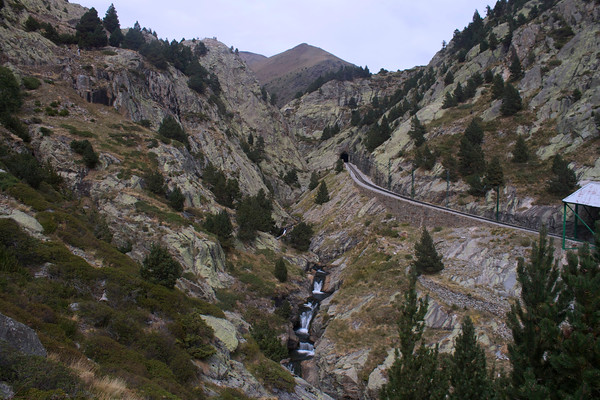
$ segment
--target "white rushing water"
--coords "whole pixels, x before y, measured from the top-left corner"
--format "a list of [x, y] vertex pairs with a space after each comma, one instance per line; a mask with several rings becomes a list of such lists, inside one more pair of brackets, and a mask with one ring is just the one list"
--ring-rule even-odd
[[308, 334], [308, 330], [313, 316], [313, 311], [314, 310], [310, 309], [301, 313], [300, 318], [300, 327], [296, 332], [299, 334]]
[[315, 294], [323, 294], [322, 290], [323, 286], [323, 281], [317, 281], [316, 278], [313, 285], [313, 289], [312, 293]]
[[308, 342], [301, 342], [297, 351], [300, 354], [306, 356], [314, 356], [314, 346], [312, 343]]
[[316, 309], [319, 303], [310, 301], [304, 304], [303, 306], [305, 309], [300, 315], [300, 328], [295, 333], [303, 335], [308, 335], [308, 331], [313, 317]]
[[310, 325], [319, 307], [320, 301], [327, 297], [329, 293], [323, 292], [324, 281], [327, 273], [321, 269], [316, 269], [312, 284], [312, 296], [308, 299], [306, 303], [301, 306], [299, 312], [299, 319], [296, 331], [299, 340], [298, 347], [290, 353], [291, 360], [286, 366], [294, 375], [302, 375], [301, 366], [302, 361], [312, 358], [315, 354], [315, 349], [314, 344], [310, 340]]

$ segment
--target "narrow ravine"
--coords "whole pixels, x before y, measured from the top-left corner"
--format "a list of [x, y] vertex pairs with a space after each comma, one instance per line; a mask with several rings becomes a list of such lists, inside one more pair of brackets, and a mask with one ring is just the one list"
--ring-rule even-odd
[[302, 376], [302, 361], [308, 360], [314, 357], [315, 352], [314, 343], [311, 339], [310, 330], [310, 326], [313, 319], [319, 309], [321, 301], [332, 294], [323, 291], [326, 277], [328, 273], [324, 271], [322, 266], [313, 266], [314, 276], [312, 283], [311, 294], [303, 305], [300, 306], [298, 311], [299, 317], [294, 330], [298, 340], [296, 348], [290, 348], [290, 361], [286, 367], [294, 374], [298, 376]]

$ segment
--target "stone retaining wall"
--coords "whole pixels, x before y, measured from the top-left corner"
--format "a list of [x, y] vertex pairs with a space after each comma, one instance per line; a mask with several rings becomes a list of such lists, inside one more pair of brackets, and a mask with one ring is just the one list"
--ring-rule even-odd
[[485, 221], [472, 219], [462, 215], [449, 213], [442, 210], [415, 205], [403, 200], [390, 197], [383, 194], [372, 191], [359, 185], [354, 182], [356, 187], [361, 193], [371, 197], [375, 197], [403, 222], [409, 223], [414, 226], [425, 226], [431, 228], [439, 226], [456, 228], [463, 227], [479, 226], [483, 224], [489, 227], [497, 227], [497, 225]]

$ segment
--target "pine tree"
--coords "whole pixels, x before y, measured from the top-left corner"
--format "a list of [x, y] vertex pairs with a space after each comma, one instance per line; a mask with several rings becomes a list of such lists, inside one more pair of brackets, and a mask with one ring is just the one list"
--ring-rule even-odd
[[514, 86], [509, 83], [505, 85], [504, 93], [500, 110], [503, 116], [511, 116], [515, 114], [523, 108], [522, 104], [522, 100], [519, 91]]
[[484, 133], [481, 123], [479, 118], [473, 118], [465, 130], [464, 135], [471, 143], [477, 145], [481, 145], [483, 141]]
[[453, 96], [457, 103], [462, 103], [465, 99], [465, 97], [461, 83], [459, 82], [456, 87], [453, 93]]
[[206, 230], [211, 233], [215, 234], [219, 239], [222, 245], [227, 245], [229, 240], [232, 236], [233, 228], [228, 214], [224, 209], [220, 213], [216, 214], [207, 214], [203, 225]]
[[134, 50], [139, 50], [143, 46], [145, 42], [139, 22], [136, 21], [133, 28], [130, 28], [125, 35], [122, 44], [123, 48]]
[[504, 184], [504, 179], [503, 170], [498, 157], [494, 156], [490, 162], [486, 165], [485, 184], [486, 188], [495, 188]]
[[3, 115], [12, 113], [19, 110], [22, 104], [22, 98], [19, 83], [10, 69], [0, 65], [0, 116]]
[[491, 91], [492, 95], [492, 99], [499, 99], [503, 97], [504, 93], [504, 81], [501, 75], [500, 74], [496, 74], [493, 79]]
[[483, 151], [481, 147], [483, 140], [484, 133], [480, 123], [479, 119], [475, 118], [470, 122], [461, 138], [459, 150], [459, 170], [462, 176], [465, 177], [475, 174], [482, 175], [485, 168], [485, 160]]
[[485, 167], [485, 160], [482, 148], [479, 144], [474, 144], [464, 136], [461, 138], [458, 156], [459, 156], [459, 171], [463, 177], [466, 177], [475, 174], [483, 174]]
[[564, 296], [560, 296], [563, 284], [559, 279], [558, 263], [554, 261], [554, 248], [548, 240], [545, 227], [540, 232], [538, 244], [533, 244], [529, 263], [519, 258], [517, 268], [517, 278], [522, 287], [521, 300], [513, 304], [507, 316], [507, 324], [512, 331], [513, 341], [508, 347], [512, 366], [510, 396], [517, 399], [542, 399], [551, 398], [552, 390], [548, 384], [556, 379], [556, 373], [550, 363], [550, 359], [558, 350], [560, 331], [559, 325], [565, 318], [566, 303]]
[[155, 170], [148, 170], [144, 173], [143, 180], [143, 187], [152, 193], [160, 195], [164, 195], [165, 191], [165, 185], [164, 178], [160, 172]]
[[489, 42], [485, 38], [481, 40], [479, 49], [481, 53], [489, 49]]
[[512, 60], [509, 70], [511, 75], [511, 80], [514, 81], [518, 80], [522, 77], [523, 73], [522, 67], [518, 56], [515, 51], [513, 51]]
[[426, 170], [431, 170], [435, 165], [437, 156], [432, 152], [427, 144], [415, 149], [415, 164], [417, 168], [422, 168]]
[[492, 83], [493, 81], [494, 75], [491, 69], [487, 69], [484, 73], [484, 76], [483, 76], [485, 83]]
[[448, 391], [448, 381], [440, 366], [437, 346], [433, 349], [428, 349], [422, 342], [415, 353], [415, 347], [422, 339], [425, 324], [424, 319], [428, 306], [428, 297], [418, 299], [416, 291], [417, 274], [413, 271], [409, 278], [409, 289], [405, 292], [403, 301], [399, 308], [400, 314], [398, 325], [400, 340], [400, 351], [396, 350], [396, 357], [394, 363], [388, 372], [389, 382], [381, 388], [380, 399], [385, 400], [407, 399], [411, 400], [428, 399], [445, 399]]
[[426, 134], [426, 129], [424, 125], [420, 121], [416, 115], [411, 119], [411, 129], [408, 133], [411, 138], [414, 142], [416, 147], [421, 146], [425, 141], [424, 135]]
[[339, 158], [336, 163], [335, 170], [336, 173], [339, 173], [343, 171], [344, 169], [344, 161], [340, 158]]
[[365, 146], [369, 152], [373, 151], [387, 140], [388, 140], [391, 134], [391, 129], [388, 120], [385, 115], [382, 119], [381, 124], [374, 124], [368, 132], [365, 142]]
[[529, 159], [529, 150], [524, 138], [522, 135], [519, 135], [516, 142], [512, 152], [513, 157], [512, 161], [516, 163], [526, 163]]
[[591, 252], [587, 243], [580, 247], [577, 254], [569, 253], [567, 257], [568, 262], [560, 275], [565, 285], [564, 295], [565, 301], [570, 303], [567, 312], [567, 323], [563, 327], [562, 342], [560, 348], [560, 353], [550, 357], [550, 361], [557, 374], [557, 380], [555, 384], [556, 394], [561, 398], [574, 398], [583, 399], [600, 398], [600, 343], [600, 316], [598, 312], [600, 304], [600, 233], [595, 235], [595, 252]]
[[111, 3], [111, 4], [107, 10], [105, 16], [103, 20], [103, 24], [107, 31], [113, 33], [116, 29], [120, 29], [120, 24], [116, 10], [114, 6], [115, 5]]
[[273, 208], [271, 199], [267, 197], [264, 190], [260, 189], [258, 193], [254, 196], [250, 196], [246, 197], [240, 201], [237, 207], [236, 217], [239, 227], [238, 236], [241, 240], [248, 241], [255, 239], [257, 231], [270, 232], [273, 228], [275, 223], [272, 217], [272, 212]]
[[177, 140], [187, 145], [188, 143], [188, 139], [187, 135], [179, 123], [172, 116], [168, 115], [169, 116], [164, 117], [159, 127], [158, 132], [161, 135], [167, 138]]
[[286, 282], [288, 274], [284, 259], [279, 257], [275, 263], [274, 276], [281, 282]]
[[106, 46], [108, 42], [102, 23], [98, 16], [97, 11], [93, 7], [83, 15], [76, 26], [76, 38], [79, 46], [86, 49]]
[[448, 85], [453, 83], [454, 81], [454, 76], [451, 71], [448, 71], [444, 78], [444, 81], [445, 85]]
[[463, 320], [462, 327], [462, 332], [458, 336], [455, 342], [455, 351], [451, 358], [450, 366], [450, 382], [453, 389], [449, 397], [450, 399], [463, 400], [482, 400], [492, 398], [492, 388], [491, 381], [487, 373], [486, 360], [484, 351], [477, 342], [475, 331], [471, 318], [468, 316]]
[[509, 30], [507, 34], [502, 40], [502, 44], [506, 52], [509, 49], [512, 42], [514, 30], [513, 28], [513, 24], [510, 23], [510, 20], [509, 23]]
[[491, 50], [495, 50], [497, 48], [498, 44], [498, 40], [496, 36], [493, 32], [491, 32], [488, 38], [488, 40], [489, 46]]
[[597, 130], [600, 130], [600, 112], [592, 112], [592, 116], [594, 121], [595, 127], [596, 125]]
[[145, 258], [140, 271], [141, 277], [150, 281], [151, 282], [162, 285], [168, 288], [173, 288], [177, 279], [181, 276], [183, 269], [181, 265], [171, 256], [166, 248], [156, 244], [152, 244], [150, 252]]
[[431, 274], [436, 273], [444, 269], [442, 258], [437, 252], [431, 236], [424, 226], [422, 232], [419, 242], [415, 244], [415, 259], [413, 263], [413, 267], [418, 275], [425, 273], [426, 274]]
[[454, 97], [450, 92], [446, 92], [444, 100], [442, 106], [443, 109], [450, 108], [455, 106], [458, 104], [455, 98]]
[[311, 174], [310, 180], [308, 188], [311, 191], [315, 189], [319, 184], [319, 178], [317, 173], [313, 171]]
[[307, 251], [309, 250], [313, 232], [312, 226], [302, 221], [296, 225], [293, 229], [286, 237], [287, 242], [289, 242], [292, 247], [300, 251]]
[[468, 193], [472, 195], [477, 197], [481, 197], [485, 195], [489, 189], [483, 182], [479, 173], [475, 173], [470, 175], [465, 178], [466, 182], [469, 186]]
[[[454, 156], [450, 151], [444, 154], [442, 160], [442, 164], [446, 171], [442, 177], [444, 180], [447, 176], [450, 181], [454, 182], [458, 180], [459, 176], [458, 169], [458, 162]], [[446, 173], [447, 170], [447, 175]]]
[[329, 201], [330, 200], [328, 190], [325, 182], [323, 180], [320, 185], [315, 199], [315, 203], [319, 205], [321, 205]]
[[122, 33], [120, 27], [112, 32], [109, 38], [109, 42], [110, 46], [115, 47], [120, 47], [120, 46], [124, 39], [124, 35]]
[[298, 184], [298, 180], [297, 171], [293, 168], [286, 172], [286, 173], [283, 177], [284, 182], [290, 186]]
[[351, 114], [351, 122], [350, 120], [351, 126], [357, 126], [360, 124], [361, 120], [361, 116], [359, 111], [357, 110], [353, 110]]
[[553, 158], [552, 168], [553, 178], [549, 181], [548, 188], [548, 192], [558, 195], [566, 195], [571, 193], [577, 186], [577, 179], [573, 170], [568, 166], [568, 162], [563, 159], [559, 153]]
[[181, 191], [178, 187], [176, 187], [168, 194], [167, 198], [171, 207], [175, 210], [178, 211], [183, 211], [184, 207], [185, 197]]

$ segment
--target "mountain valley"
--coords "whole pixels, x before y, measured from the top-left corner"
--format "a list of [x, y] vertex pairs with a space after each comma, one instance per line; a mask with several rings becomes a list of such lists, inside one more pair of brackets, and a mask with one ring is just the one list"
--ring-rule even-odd
[[[103, 399], [389, 399], [397, 350], [403, 346], [403, 302], [414, 289], [416, 298], [429, 300], [420, 343], [447, 363], [458, 349], [466, 321], [473, 321], [475, 337], [489, 368], [500, 375], [493, 389], [510, 386], [514, 340], [511, 309], [523, 298], [520, 265], [531, 261], [543, 243], [535, 231], [547, 229], [557, 265], [568, 266], [573, 257], [561, 242], [560, 234], [592, 242], [593, 236], [582, 224], [574, 225], [572, 212], [563, 220], [563, 198], [590, 182], [600, 181], [600, 6], [597, 1], [565, 0], [499, 1], [456, 35], [426, 66], [374, 74], [305, 43], [272, 58], [238, 51], [212, 38], [167, 42], [149, 28], [110, 26], [110, 15], [61, 0], [0, 0], [0, 322], [0, 397], [22, 399], [98, 398]], [[533, 230], [529, 232], [483, 222], [431, 218], [431, 212], [409, 202], [396, 206], [356, 184], [343, 161], [350, 162], [381, 187], [410, 198]], [[293, 375], [289, 370], [290, 355], [298, 348], [301, 307], [324, 292], [304, 339], [315, 351]], [[425, 230], [444, 265], [442, 270], [412, 278]], [[581, 220], [593, 229], [599, 212], [592, 208]], [[314, 288], [315, 275], [323, 280], [319, 291]]]

